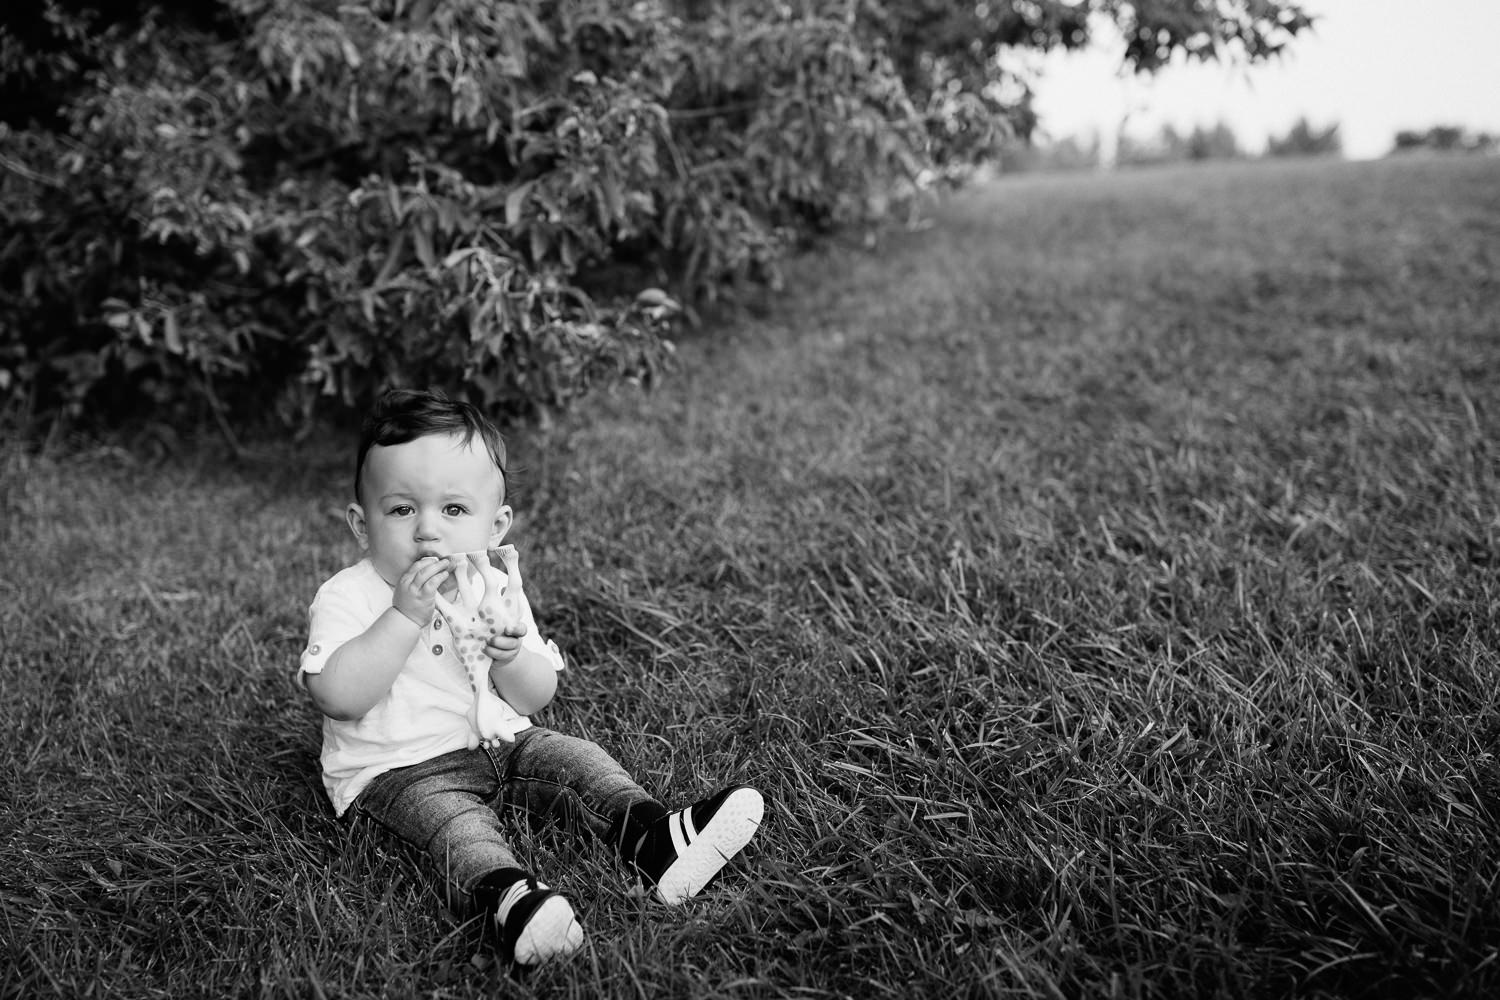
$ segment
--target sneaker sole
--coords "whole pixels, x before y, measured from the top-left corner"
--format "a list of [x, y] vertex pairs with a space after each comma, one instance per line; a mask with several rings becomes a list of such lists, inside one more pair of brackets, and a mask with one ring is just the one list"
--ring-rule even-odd
[[764, 799], [755, 789], [744, 788], [731, 793], [724, 801], [706, 826], [662, 875], [652, 892], [658, 900], [669, 905], [675, 905], [695, 896], [753, 837], [763, 819]]
[[514, 947], [514, 961], [521, 965], [532, 965], [567, 957], [581, 948], [584, 941], [583, 931], [570, 904], [562, 896], [554, 896], [543, 902], [531, 916], [519, 935]]

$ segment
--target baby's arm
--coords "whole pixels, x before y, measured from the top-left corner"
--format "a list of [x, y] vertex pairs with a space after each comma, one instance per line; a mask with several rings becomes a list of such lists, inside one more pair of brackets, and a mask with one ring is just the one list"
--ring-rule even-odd
[[324, 715], [339, 721], [352, 721], [361, 718], [387, 694], [419, 638], [422, 626], [434, 613], [434, 598], [438, 588], [451, 571], [448, 560], [429, 558], [415, 562], [396, 584], [393, 606], [385, 610], [363, 633], [348, 640], [331, 655], [321, 672], [306, 674], [306, 686], [315, 704]]
[[332, 654], [321, 672], [306, 675], [306, 686], [315, 704], [324, 715], [339, 721], [352, 721], [363, 717], [389, 690], [419, 638], [420, 628], [393, 607], [388, 609], [363, 633], [348, 641]]
[[519, 645], [514, 651], [503, 657], [494, 655], [498, 647], [493, 641], [486, 650], [494, 662], [491, 671], [492, 678], [496, 671], [513, 665], [523, 670], [544, 668], [555, 671], [559, 669], [557, 665], [560, 654], [555, 652], [555, 644], [549, 649], [539, 649], [529, 645]]
[[[540, 636], [529, 602], [517, 584], [517, 623], [490, 637], [485, 650], [492, 661], [490, 676], [492, 686], [498, 691], [508, 687], [502, 676], [508, 672], [511, 677], [552, 678], [555, 684], [555, 674], [563, 669], [564, 661], [555, 643]], [[536, 709], [517, 709], [525, 714]], [[533, 697], [539, 693], [533, 688]]]

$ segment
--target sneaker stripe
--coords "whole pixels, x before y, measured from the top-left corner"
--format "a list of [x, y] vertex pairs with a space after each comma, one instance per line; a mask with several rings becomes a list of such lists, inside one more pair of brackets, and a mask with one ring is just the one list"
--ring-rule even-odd
[[686, 853], [696, 836], [696, 832], [690, 832], [691, 824], [687, 808], [672, 814], [669, 818], [668, 823], [673, 848], [678, 858]]
[[531, 879], [518, 879], [507, 891], [498, 904], [495, 911], [495, 918], [498, 925], [503, 925], [514, 907], [532, 891], [549, 889], [547, 885]]
[[655, 885], [654, 893], [659, 900], [668, 904], [676, 904], [696, 895], [753, 837], [763, 818], [764, 803], [761, 794], [752, 788], [742, 786], [731, 791], [707, 819], [701, 832], [694, 830], [687, 808], [669, 817], [668, 827], [677, 856], [667, 867]]

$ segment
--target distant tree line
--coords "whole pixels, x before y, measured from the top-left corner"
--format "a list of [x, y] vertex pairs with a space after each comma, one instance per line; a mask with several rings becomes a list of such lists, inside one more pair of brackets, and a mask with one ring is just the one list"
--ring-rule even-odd
[[[1338, 156], [1344, 151], [1339, 123], [1318, 127], [1302, 116], [1283, 134], [1269, 136], [1264, 150], [1258, 153], [1247, 150], [1226, 122], [1182, 131], [1169, 124], [1147, 138], [1121, 136], [1112, 166], [1136, 167], [1209, 160]], [[1085, 137], [1069, 136], [1038, 142], [1016, 136], [1003, 143], [996, 158], [1003, 172], [1089, 170], [1106, 166], [1106, 154], [1098, 134]], [[1437, 125], [1424, 130], [1403, 130], [1395, 133], [1391, 154], [1420, 152], [1490, 154], [1500, 153], [1500, 139], [1489, 133], [1452, 125]]]
[[1145, 140], [1139, 140], [1127, 135], [1120, 137], [1116, 161], [1118, 166], [1148, 166], [1165, 163], [1192, 161], [1241, 159], [1246, 155], [1234, 130], [1227, 124], [1221, 122], [1211, 126], [1195, 126], [1191, 131], [1183, 132], [1168, 124], [1163, 126], [1156, 136]]
[[[1267, 158], [1337, 156], [1344, 152], [1339, 123], [1316, 127], [1303, 116], [1283, 134], [1270, 136], [1262, 153], [1248, 152], [1228, 123], [1196, 127], [1186, 133], [1169, 124], [1147, 139], [1126, 135], [1121, 137], [1112, 166], [1135, 167], [1208, 160], [1233, 160], [1263, 156]], [[1096, 169], [1106, 165], [1106, 154], [1098, 134], [1084, 137], [1070, 136], [1035, 142], [1015, 136], [1003, 144], [996, 158], [1003, 172], [1053, 171]], [[1423, 130], [1402, 130], [1395, 134], [1391, 154], [1422, 152], [1489, 154], [1500, 152], [1500, 140], [1488, 133], [1450, 125], [1439, 125]]]
[[1393, 153], [1405, 153], [1417, 151], [1456, 152], [1490, 154], [1495, 153], [1500, 146], [1496, 137], [1486, 132], [1475, 132], [1459, 126], [1447, 125], [1438, 125], [1424, 131], [1410, 130], [1401, 130], [1395, 135]]
[[1266, 154], [1272, 157], [1299, 156], [1336, 156], [1342, 154], [1342, 140], [1339, 133], [1340, 126], [1335, 123], [1320, 129], [1311, 125], [1307, 118], [1301, 117], [1284, 136], [1272, 136], [1268, 138]]
[[[1236, 160], [1256, 157], [1337, 156], [1343, 151], [1339, 124], [1316, 128], [1304, 117], [1293, 124], [1285, 134], [1269, 136], [1265, 149], [1259, 153], [1248, 151], [1231, 126], [1224, 122], [1183, 131], [1168, 123], [1155, 134], [1142, 138], [1128, 134], [1121, 136], [1111, 166], [1136, 167], [1210, 160]], [[999, 157], [1003, 171], [1098, 169], [1105, 164], [1106, 156], [1101, 138], [1096, 134], [1088, 137], [1067, 136], [1054, 140], [1034, 143], [1018, 138], [1004, 145]]]

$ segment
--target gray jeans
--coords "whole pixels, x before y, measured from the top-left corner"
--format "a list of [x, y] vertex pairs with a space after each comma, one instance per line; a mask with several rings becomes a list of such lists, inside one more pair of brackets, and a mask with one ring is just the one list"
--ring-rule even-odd
[[377, 776], [358, 796], [350, 812], [369, 819], [425, 854], [442, 879], [450, 907], [462, 913], [472, 909], [473, 888], [487, 874], [502, 868], [527, 866], [519, 862], [502, 830], [501, 811], [517, 810], [536, 818], [555, 821], [565, 829], [616, 841], [634, 826], [632, 811], [643, 821], [660, 814], [662, 809], [606, 751], [593, 742], [534, 726], [517, 734], [516, 740], [493, 749], [458, 750]]

